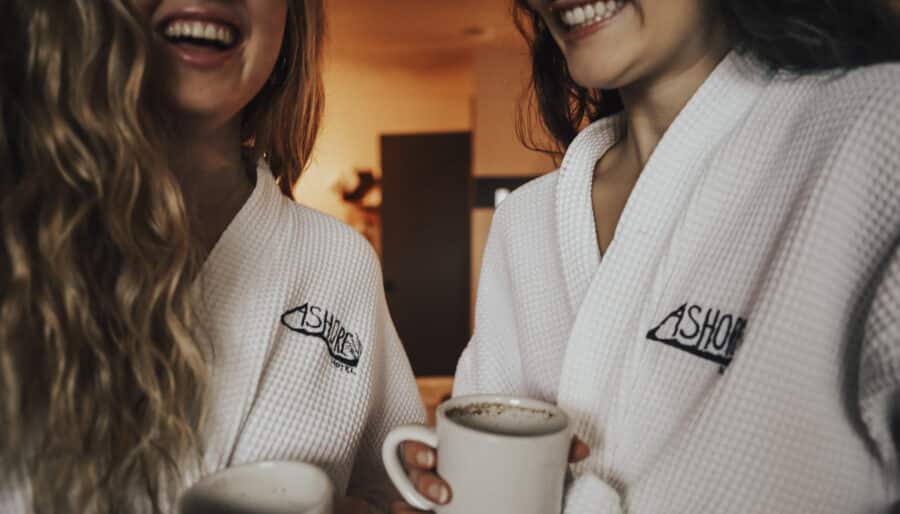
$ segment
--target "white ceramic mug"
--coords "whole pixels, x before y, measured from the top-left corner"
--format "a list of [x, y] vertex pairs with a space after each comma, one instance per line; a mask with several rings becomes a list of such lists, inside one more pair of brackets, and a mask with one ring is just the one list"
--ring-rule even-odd
[[[382, 456], [389, 476], [407, 503], [419, 509], [436, 511], [441, 514], [558, 514], [562, 508], [564, 482], [571, 439], [571, 430], [567, 415], [554, 405], [536, 400], [517, 397], [490, 395], [459, 396], [444, 402], [436, 411], [436, 430], [420, 425], [407, 425], [395, 428], [387, 437], [382, 448]], [[452, 498], [448, 505], [438, 506], [417, 492], [407, 476], [399, 456], [399, 446], [404, 441], [419, 441], [438, 450], [437, 472], [452, 488]]]
[[321, 470], [313, 465], [300, 462], [278, 461], [269, 461], [231, 467], [205, 477], [189, 488], [179, 499], [178, 514], [331, 514], [334, 491], [330, 478]]

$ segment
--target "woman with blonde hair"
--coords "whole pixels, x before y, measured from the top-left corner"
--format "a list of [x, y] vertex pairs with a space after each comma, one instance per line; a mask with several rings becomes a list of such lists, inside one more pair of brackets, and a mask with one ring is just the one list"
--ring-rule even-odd
[[381, 438], [394, 425], [423, 418], [412, 374], [387, 312], [377, 259], [362, 238], [340, 223], [291, 202], [291, 189], [310, 157], [323, 107], [319, 64], [323, 28], [321, 0], [247, 0], [227, 2], [192, 0], [108, 0], [102, 1], [14, 0], [4, 18], [0, 93], [0, 425], [0, 512], [55, 513], [166, 512], [179, 491], [201, 476], [235, 464], [272, 459], [304, 460], [325, 468], [340, 494], [360, 498], [341, 502], [342, 510], [361, 512], [384, 507], [393, 495], [377, 459]]

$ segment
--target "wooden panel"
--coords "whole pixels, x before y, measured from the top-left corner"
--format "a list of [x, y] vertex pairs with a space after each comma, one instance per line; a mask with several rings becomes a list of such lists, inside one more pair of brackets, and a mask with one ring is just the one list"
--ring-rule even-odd
[[448, 134], [394, 135], [382, 137], [382, 249], [386, 291], [393, 318], [417, 375], [452, 375], [459, 356], [469, 337], [470, 258], [471, 138], [469, 132]]

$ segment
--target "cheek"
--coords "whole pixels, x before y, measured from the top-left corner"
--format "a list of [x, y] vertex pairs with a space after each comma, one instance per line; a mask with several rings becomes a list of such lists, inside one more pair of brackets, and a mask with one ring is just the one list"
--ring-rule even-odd
[[659, 35], [659, 42], [668, 41], [682, 41], [691, 37], [704, 33], [706, 26], [703, 8], [698, 0], [678, 0], [674, 1], [642, 0], [645, 15], [644, 19], [647, 32]]
[[252, 33], [249, 44], [246, 50], [244, 66], [242, 74], [245, 82], [252, 90], [253, 96], [259, 92], [273, 73], [280, 53], [288, 15], [288, 0], [247, 0], [248, 16], [250, 20]]
[[270, 61], [274, 63], [277, 59], [280, 51], [288, 16], [288, 0], [249, 0], [248, 5], [250, 16], [254, 21], [254, 29], [259, 36], [258, 42], [260, 51], [263, 55], [259, 56], [266, 62]]
[[133, 0], [133, 4], [138, 12], [149, 18], [150, 15], [160, 0]]

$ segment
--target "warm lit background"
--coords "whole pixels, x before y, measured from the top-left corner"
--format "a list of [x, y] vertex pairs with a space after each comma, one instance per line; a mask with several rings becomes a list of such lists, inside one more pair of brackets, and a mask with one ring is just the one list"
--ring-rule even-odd
[[345, 221], [367, 236], [384, 260], [387, 295], [397, 327], [418, 376], [426, 403], [433, 404], [449, 390], [449, 380], [439, 377], [452, 375], [456, 360], [469, 335], [478, 268], [493, 210], [494, 189], [507, 187], [504, 177], [513, 184], [554, 168], [548, 156], [525, 149], [516, 138], [516, 106], [529, 74], [527, 51], [513, 24], [510, 0], [324, 0], [329, 27], [325, 63], [326, 115], [313, 161], [295, 191], [300, 202]]

